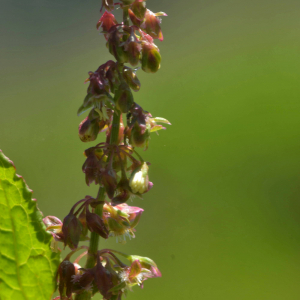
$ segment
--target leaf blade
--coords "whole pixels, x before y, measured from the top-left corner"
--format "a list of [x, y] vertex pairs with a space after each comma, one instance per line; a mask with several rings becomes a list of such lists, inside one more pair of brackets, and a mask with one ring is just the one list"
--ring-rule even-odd
[[49, 300], [55, 288], [55, 275], [59, 262], [59, 254], [53, 253], [50, 249], [50, 243], [52, 236], [45, 231], [45, 227], [42, 221], [42, 215], [36, 205], [36, 201], [32, 199], [32, 193], [21, 176], [17, 175], [13, 163], [0, 151], [0, 207], [1, 211], [0, 216], [0, 300], [29, 300], [33, 299], [38, 300]]

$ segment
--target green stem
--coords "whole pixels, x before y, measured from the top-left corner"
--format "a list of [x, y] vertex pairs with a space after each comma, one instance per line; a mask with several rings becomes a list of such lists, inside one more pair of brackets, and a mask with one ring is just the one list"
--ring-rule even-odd
[[120, 126], [120, 122], [121, 112], [115, 108], [114, 114], [113, 116], [113, 120], [111, 126], [112, 126], [111, 129], [110, 144], [113, 145], [118, 145], [119, 130]]
[[129, 26], [129, 20], [128, 7], [123, 7], [123, 21], [124, 25]]
[[[98, 233], [92, 232], [91, 235], [89, 248], [87, 257], [86, 268], [93, 268], [96, 262], [96, 257], [98, 249], [99, 237]], [[97, 200], [102, 201], [104, 201], [105, 195], [105, 189], [104, 187], [100, 187], [97, 198]], [[102, 219], [103, 205], [102, 203], [96, 206], [95, 213], [101, 217]]]

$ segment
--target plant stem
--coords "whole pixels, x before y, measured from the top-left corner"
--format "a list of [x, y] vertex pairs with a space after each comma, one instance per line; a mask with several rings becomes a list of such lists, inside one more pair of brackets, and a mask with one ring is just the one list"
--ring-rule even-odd
[[124, 25], [129, 26], [129, 20], [128, 7], [123, 7], [123, 21]]
[[[112, 145], [116, 145], [118, 144], [119, 130], [120, 126], [120, 122], [121, 112], [115, 108], [115, 110], [114, 112], [111, 130], [110, 143]], [[123, 66], [122, 67], [123, 69]]]
[[[98, 233], [92, 232], [91, 235], [89, 248], [87, 257], [86, 268], [93, 268], [96, 262], [96, 257], [98, 249], [99, 237]], [[104, 201], [105, 195], [105, 188], [100, 186], [97, 198], [97, 200], [102, 201]], [[102, 217], [103, 205], [102, 203], [96, 206], [95, 213], [101, 217]]]

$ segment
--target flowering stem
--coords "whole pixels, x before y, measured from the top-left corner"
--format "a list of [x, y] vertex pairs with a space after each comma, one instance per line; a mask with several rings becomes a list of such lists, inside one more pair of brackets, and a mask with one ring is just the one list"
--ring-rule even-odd
[[[91, 268], [95, 266], [96, 260], [97, 251], [98, 251], [99, 236], [97, 233], [93, 232], [92, 231], [91, 236], [90, 243], [87, 262], [86, 263], [86, 268]], [[119, 131], [120, 123], [120, 118], [121, 114], [116, 108], [113, 117], [112, 128], [111, 135], [110, 144], [117, 144], [118, 140]], [[100, 187], [97, 198], [98, 201], [104, 201], [105, 197], [105, 189], [104, 187]], [[98, 215], [102, 218], [103, 208], [103, 203], [100, 204], [96, 206], [95, 213]]]
[[[86, 265], [85, 267], [86, 269], [94, 267], [96, 262], [96, 257], [98, 249], [99, 240], [99, 236], [97, 232], [92, 232], [91, 235], [89, 248], [88, 252]], [[120, 123], [121, 112], [119, 111], [115, 108], [114, 114], [113, 117], [111, 134], [110, 143], [112, 145], [116, 145], [119, 143], [118, 142]], [[92, 296], [91, 292], [86, 291], [82, 293], [77, 295], [76, 296], [75, 300], [90, 300]], [[104, 187], [100, 187], [97, 198], [97, 200], [103, 202], [105, 198], [105, 189]], [[95, 213], [101, 217], [102, 219], [103, 207], [103, 203], [99, 203], [95, 209]]]
[[[101, 65], [97, 71], [89, 73], [90, 79], [89, 94], [104, 95], [111, 91], [114, 95], [114, 111], [112, 119], [110, 113], [109, 122], [103, 121], [110, 127], [106, 134], [111, 137], [104, 143], [100, 143], [95, 147], [89, 149], [91, 156], [87, 155], [87, 160], [84, 165], [84, 171], [89, 182], [94, 181], [100, 186], [96, 201], [97, 205], [93, 212], [101, 218], [103, 225], [103, 210], [106, 194], [111, 198], [115, 191], [110, 191], [111, 185], [106, 189], [103, 185], [110, 180], [114, 180], [114, 189], [118, 187], [115, 173], [119, 171], [118, 166], [114, 168], [115, 159], [118, 158], [121, 165], [122, 176], [118, 184], [126, 177], [126, 170], [122, 162], [121, 153], [128, 156], [132, 163], [131, 175], [141, 162], [146, 169], [143, 179], [148, 184], [143, 192], [148, 191], [153, 184], [148, 182], [147, 166], [141, 156], [127, 143], [122, 144], [121, 137], [125, 135], [124, 140], [137, 139], [132, 142], [133, 146], [141, 147], [148, 144], [150, 129], [145, 133], [141, 133], [147, 121], [147, 126], [152, 124], [157, 130], [162, 129], [154, 122], [162, 118], [148, 119], [152, 116], [134, 103], [130, 88], [135, 91], [139, 90], [140, 85], [139, 80], [135, 78], [134, 69], [124, 66], [124, 62], [129, 62], [133, 67], [140, 61], [145, 72], [154, 73], [160, 68], [160, 56], [159, 51], [151, 38], [163, 39], [158, 20], [155, 14], [150, 11], [145, 12], [145, 3], [139, 0], [133, 1], [122, 0], [118, 3], [123, 11], [123, 25], [117, 22], [111, 11], [110, 1], [102, 1], [103, 6], [107, 9], [97, 24], [97, 28], [101, 26], [108, 42], [109, 50], [116, 57], [116, 62], [110, 60], [105, 64]], [[124, 270], [129, 268], [114, 253], [125, 257], [131, 264], [130, 270], [136, 271], [136, 266], [141, 266], [138, 256], [130, 256], [115, 250], [104, 249], [97, 251], [101, 233], [106, 239], [109, 232], [114, 233], [114, 229], [119, 235], [119, 229], [105, 227], [105, 235], [102, 231], [95, 232], [88, 226], [91, 232], [89, 247], [80, 248], [89, 250], [80, 254], [74, 262], [78, 262], [87, 253], [85, 268], [80, 271], [79, 278], [84, 280], [75, 282], [75, 300], [91, 300], [96, 287], [105, 299], [120, 299], [125, 290], [120, 285], [121, 279], [116, 278], [116, 271], [110, 270], [113, 266], [110, 262], [115, 263]], [[99, 131], [99, 121], [106, 111], [107, 105], [103, 99], [104, 107], [102, 112], [94, 106], [94, 110], [101, 116], [93, 120], [87, 119], [80, 124], [80, 137], [83, 142], [95, 140]], [[140, 119], [136, 122], [138, 129], [130, 127], [130, 132], [120, 132], [122, 113], [138, 114]], [[147, 34], [138, 26], [130, 26], [129, 21], [132, 16], [128, 9], [133, 7], [144, 12], [143, 26], [147, 28]], [[73, 290], [74, 282], [67, 282], [64, 273], [73, 271], [69, 271], [67, 263], [60, 275], [60, 287], [66, 288], [67, 294], [71, 291], [69, 285]], [[139, 258], [151, 262], [147, 268], [152, 277], [160, 277], [160, 273], [154, 262], [147, 258]], [[128, 226], [123, 224], [124, 230], [130, 225], [130, 231], [138, 223], [140, 213], [144, 210], [137, 208], [139, 212], [133, 212], [134, 219]], [[99, 180], [98, 176], [106, 165], [108, 171], [113, 170], [112, 174], [103, 174], [110, 179]], [[86, 274], [94, 277], [94, 289], [89, 288], [93, 285], [83, 282], [88, 278], [82, 277]], [[92, 202], [86, 202], [78, 208], [74, 215], [79, 214], [85, 204], [87, 208]], [[137, 279], [137, 273], [132, 279], [132, 285], [149, 278]], [[100, 254], [106, 262], [105, 272], [100, 260]], [[132, 191], [126, 186], [124, 192], [126, 197]], [[140, 163], [132, 156], [134, 152], [140, 158]], [[78, 204], [87, 199], [83, 199], [72, 208], [72, 214]], [[137, 37], [134, 33], [137, 29], [140, 33]], [[116, 279], [117, 283], [110, 280], [111, 276]], [[156, 267], [155, 272], [150, 270], [153, 266]], [[114, 198], [111, 205], [117, 203]], [[116, 284], [112, 292], [111, 285]], [[102, 153], [100, 159], [96, 154]], [[99, 102], [91, 102], [95, 106]], [[114, 86], [119, 82], [121, 86]], [[71, 293], [67, 299], [72, 298]], [[77, 251], [72, 251], [70, 256]], [[131, 262], [136, 257], [137, 261]], [[92, 221], [86, 219], [87, 223]], [[77, 292], [78, 284], [80, 288]], [[91, 167], [92, 171], [87, 168]], [[93, 273], [97, 272], [97, 276]]]

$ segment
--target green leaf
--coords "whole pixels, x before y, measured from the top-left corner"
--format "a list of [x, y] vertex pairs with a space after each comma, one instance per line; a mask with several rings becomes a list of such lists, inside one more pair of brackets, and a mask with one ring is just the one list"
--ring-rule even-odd
[[50, 246], [52, 236], [45, 231], [45, 225], [43, 224], [41, 212], [37, 208], [36, 201], [32, 199], [32, 193], [21, 176], [17, 175], [13, 163], [0, 151], [0, 253], [0, 300], [29, 300], [50, 299], [55, 289], [55, 276], [60, 260], [60, 255], [51, 251]]

